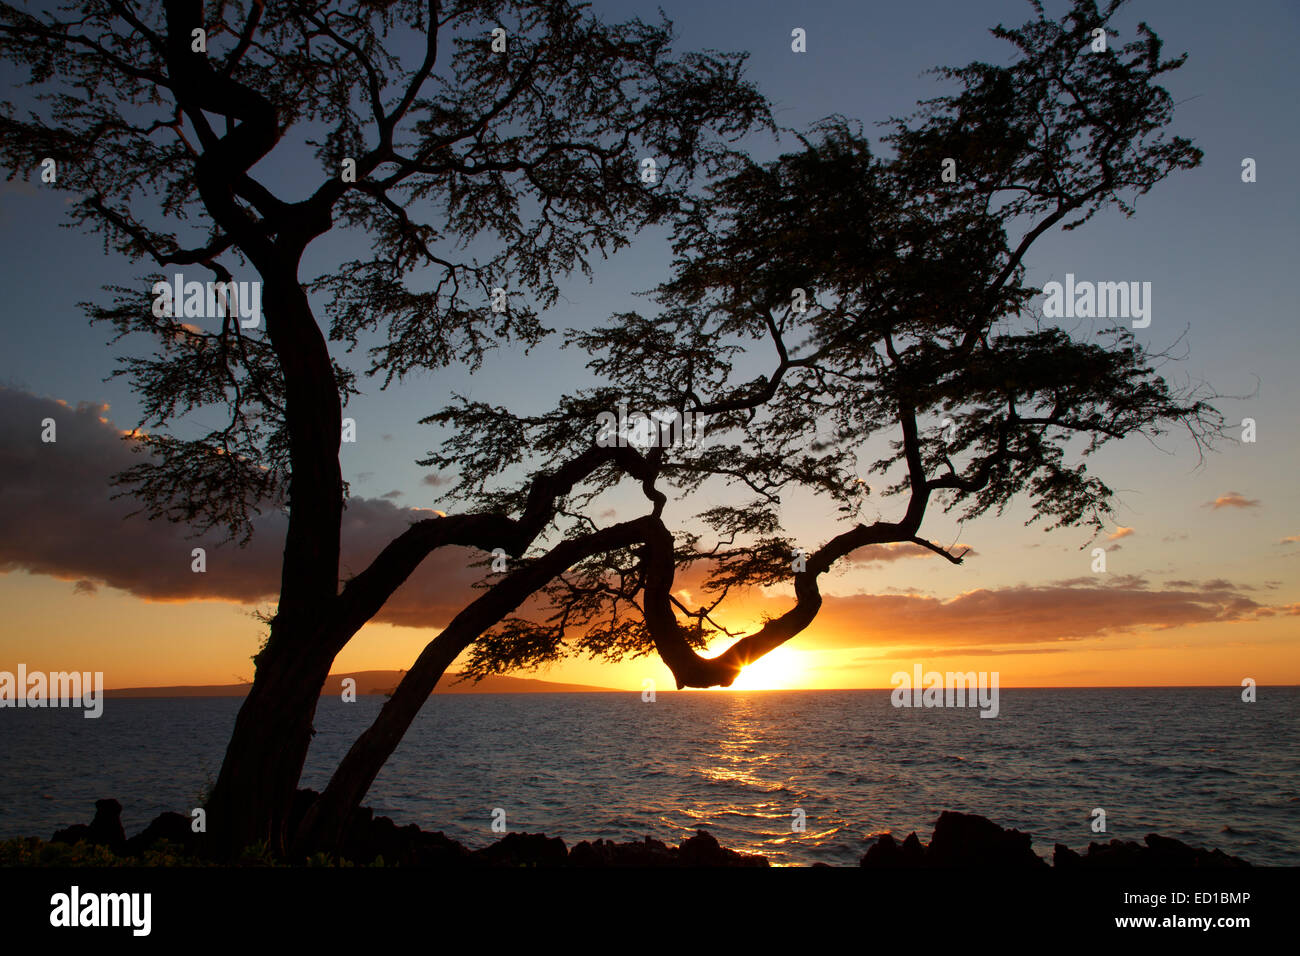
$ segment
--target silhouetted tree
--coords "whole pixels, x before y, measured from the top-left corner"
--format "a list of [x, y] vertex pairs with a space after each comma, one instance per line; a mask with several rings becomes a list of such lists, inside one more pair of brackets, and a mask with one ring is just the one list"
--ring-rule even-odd
[[[738, 76], [738, 60], [711, 53], [669, 60], [664, 26], [602, 26], [564, 3], [394, 3], [344, 10], [321, 4], [223, 6], [206, 21], [198, 2], [172, 3], [158, 24], [127, 2], [93, 3], [61, 22], [2, 7], [0, 53], [61, 95], [28, 120], [5, 111], [0, 146], [10, 167], [29, 173], [44, 155], [64, 157], [61, 185], [83, 195], [72, 215], [119, 251], [166, 266], [200, 264], [228, 278], [223, 256], [243, 257], [264, 279], [265, 337], [229, 321], [211, 335], [151, 314], [142, 288], [127, 287], [95, 316], [157, 337], [159, 352], [126, 368], [146, 404], [149, 459], [125, 477], [154, 515], [246, 533], [250, 510], [287, 492], [290, 516], [280, 603], [208, 809], [211, 828], [228, 851], [259, 839], [303, 849], [336, 847], [365, 793], [449, 665], [465, 651], [472, 676], [538, 665], [575, 652], [612, 659], [658, 652], [682, 687], [729, 686], [741, 668], [808, 627], [820, 607], [819, 576], [864, 545], [909, 541], [961, 561], [921, 535], [931, 498], [973, 517], [1025, 493], [1054, 526], [1103, 522], [1112, 492], [1067, 455], [1072, 435], [1098, 443], [1183, 423], [1200, 442], [1211, 434], [1216, 412], [1196, 394], [1170, 387], [1126, 328], [1100, 329], [1092, 342], [1035, 319], [1023, 280], [1024, 253], [1051, 227], [1072, 228], [1201, 158], [1186, 140], [1164, 136], [1173, 105], [1157, 79], [1182, 61], [1161, 61], [1159, 40], [1143, 25], [1135, 43], [1099, 54], [1089, 48], [1118, 6], [1076, 0], [1066, 17], [995, 32], [1017, 46], [1015, 63], [940, 71], [960, 88], [892, 126], [892, 155], [876, 155], [849, 120], [829, 118], [794, 152], [766, 165], [739, 161], [711, 134], [738, 135], [766, 119], [762, 101]], [[657, 291], [658, 315], [619, 314], [601, 328], [569, 331], [601, 382], [536, 415], [461, 400], [425, 420], [453, 426], [445, 445], [422, 463], [458, 472], [461, 512], [417, 522], [339, 589], [340, 405], [355, 388], [352, 372], [333, 363], [307, 292], [326, 296], [330, 338], [356, 347], [364, 335], [382, 335], [368, 371], [388, 379], [453, 360], [475, 363], [496, 342], [535, 343], [544, 330], [524, 299], [494, 314], [488, 296], [503, 278], [542, 307], [554, 302], [555, 278], [666, 216], [678, 217], [673, 278]], [[295, 835], [285, 831], [320, 689], [336, 654], [433, 550], [451, 545], [504, 550], [516, 558], [427, 645], [343, 761]], [[618, 406], [700, 416], [708, 430], [704, 447], [610, 443], [601, 418]], [[253, 172], [292, 128], [315, 130], [324, 180], [298, 200], [275, 197]], [[729, 635], [717, 621], [723, 601], [738, 588], [792, 582], [794, 605], [751, 635]], [[376, 252], [305, 285], [296, 276], [303, 251], [337, 222], [366, 232]], [[781, 497], [797, 490], [824, 502], [850, 526], [800, 558]], [[228, 406], [230, 426], [197, 442], [170, 437], [162, 427], [194, 407]], [[628, 479], [644, 494], [645, 513], [601, 527], [591, 502]], [[871, 467], [906, 501], [895, 520], [859, 521]], [[394, 57], [400, 20], [428, 34], [421, 63], [405, 69]], [[671, 494], [710, 501], [693, 526], [670, 531], [664, 516]], [[677, 572], [696, 564], [706, 571], [705, 603], [689, 608], [674, 591]], [[153, 214], [208, 222], [198, 240], [143, 222], [154, 190]], [[495, 251], [485, 263], [460, 261], [456, 240], [482, 235]], [[636, 174], [640, 156], [661, 156], [662, 183], [647, 189]], [[439, 270], [432, 292], [412, 292], [403, 278], [423, 266]], [[872, 463], [860, 459], [880, 436], [894, 436], [893, 452]], [[489, 32], [505, 26], [509, 53], [492, 55]], [[941, 414], [957, 425], [950, 442], [930, 430]], [[701, 198], [684, 193], [699, 173], [714, 184]], [[357, 160], [355, 184], [337, 175], [342, 156]], [[717, 637], [737, 638], [717, 657], [700, 654]], [[722, 482], [749, 496], [709, 500]], [[203, 27], [211, 46], [195, 53], [192, 31]]]
[[[524, 515], [476, 514], [419, 522], [343, 588], [339, 580], [340, 524], [345, 495], [339, 460], [343, 403], [355, 390], [355, 372], [331, 359], [329, 340], [354, 348], [377, 335], [367, 370], [387, 383], [417, 369], [479, 362], [485, 350], [505, 341], [533, 345], [544, 333], [534, 308], [555, 302], [558, 278], [627, 243], [634, 232], [674, 211], [693, 177], [725, 169], [731, 140], [767, 120], [765, 104], [741, 77], [742, 57], [707, 52], [674, 57], [668, 23], [605, 24], [565, 0], [401, 0], [381, 3], [168, 1], [161, 9], [127, 0], [86, 0], [41, 13], [0, 5], [0, 58], [26, 72], [27, 102], [0, 111], [0, 156], [13, 174], [32, 175], [47, 156], [57, 162], [56, 188], [73, 193], [72, 224], [103, 234], [107, 249], [166, 269], [195, 267], [226, 283], [246, 264], [261, 280], [263, 328], [243, 328], [237, 314], [206, 330], [152, 309], [154, 276], [116, 288], [111, 304], [90, 306], [93, 317], [157, 341], [153, 355], [128, 358], [124, 369], [145, 408], [136, 442], [149, 456], [121, 477], [151, 514], [246, 538], [257, 509], [284, 503], [289, 515], [278, 606], [208, 805], [210, 837], [226, 853], [260, 840], [281, 848], [320, 690], [338, 652], [431, 550], [453, 544], [520, 553], [547, 522], [552, 503], [539, 496]], [[315, 239], [340, 228], [356, 231], [363, 254], [309, 283], [298, 276], [303, 257]], [[229, 411], [225, 426], [199, 438], [181, 438], [167, 427], [207, 405]], [[642, 182], [641, 159], [656, 160], [657, 183]], [[279, 192], [266, 183], [272, 171], [295, 185]], [[327, 328], [313, 310], [310, 293], [323, 296]], [[469, 241], [489, 250], [481, 261], [465, 253]]]
[[[1173, 102], [1156, 80], [1183, 60], [1162, 60], [1160, 41], [1143, 23], [1134, 42], [1094, 53], [1094, 29], [1107, 29], [1117, 7], [1078, 0], [1060, 22], [1038, 15], [1020, 30], [995, 29], [1019, 51], [1012, 65], [940, 70], [960, 91], [922, 104], [917, 116], [891, 122], [891, 155], [876, 155], [852, 122], [833, 116], [797, 151], [721, 178], [678, 229], [673, 279], [658, 290], [659, 315], [619, 314], [599, 330], [569, 330], [569, 343], [592, 353], [591, 369], [607, 384], [568, 395], [547, 414], [526, 415], [464, 399], [427, 420], [454, 426], [447, 444], [423, 463], [460, 472], [454, 495], [478, 511], [526, 514], [560, 490], [570, 498], [553, 548], [530, 556], [463, 611], [428, 645], [371, 726], [350, 750], [309, 815], [307, 830], [327, 844], [334, 839], [449, 664], [468, 650], [466, 673], [478, 676], [540, 665], [579, 653], [614, 660], [657, 652], [681, 687], [729, 686], [743, 667], [805, 630], [821, 607], [818, 578], [861, 547], [907, 542], [961, 564], [962, 558], [923, 536], [921, 527], [932, 500], [971, 519], [1026, 495], [1049, 528], [1083, 524], [1100, 530], [1111, 511], [1112, 490], [1087, 470], [1085, 456], [1111, 440], [1184, 426], [1201, 449], [1222, 423], [1202, 387], [1174, 387], [1157, 372], [1161, 361], [1121, 325], [1066, 332], [1037, 316], [1023, 280], [1025, 254], [1050, 228], [1074, 229], [1108, 206], [1132, 215], [1132, 199], [1202, 156], [1186, 139], [1165, 135]], [[635, 410], [664, 409], [705, 421], [705, 444], [603, 448], [599, 418], [620, 402]], [[793, 584], [794, 604], [750, 635], [732, 635], [718, 622], [726, 596], [745, 587]], [[849, 527], [805, 554], [795, 549], [807, 506], [783, 514], [781, 496], [796, 491], [825, 502]], [[641, 486], [647, 511], [630, 520], [598, 528], [587, 505], [628, 476]], [[670, 495], [714, 499], [719, 482], [738, 488], [737, 503], [713, 504], [695, 517], [712, 533], [668, 528], [663, 517]], [[706, 571], [702, 604], [690, 608], [676, 595], [676, 572], [698, 563]], [[893, 520], [859, 521], [864, 501], [903, 498]], [[500, 488], [498, 479], [528, 448], [533, 472], [520, 483]], [[881, 437], [892, 437], [891, 453], [875, 461], [862, 459]], [[712, 658], [698, 653], [719, 636], [730, 644]], [[877, 496], [862, 477], [873, 472], [888, 482]], [[755, 352], [772, 355], [764, 373]]]

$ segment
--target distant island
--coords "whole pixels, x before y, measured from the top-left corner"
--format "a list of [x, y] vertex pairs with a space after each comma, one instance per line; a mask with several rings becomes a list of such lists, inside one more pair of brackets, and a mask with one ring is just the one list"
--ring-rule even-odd
[[[506, 676], [489, 676], [476, 684], [470, 682], [458, 683], [460, 674], [448, 673], [435, 689], [434, 694], [517, 693], [634, 693], [613, 688]], [[188, 685], [105, 689], [105, 696], [120, 698], [198, 697], [244, 697], [252, 686], [248, 682], [222, 685]], [[355, 679], [357, 694], [366, 696], [385, 695], [392, 692], [402, 677], [403, 671], [376, 670], [329, 675], [320, 696], [333, 696], [342, 694], [342, 681], [347, 678]]]

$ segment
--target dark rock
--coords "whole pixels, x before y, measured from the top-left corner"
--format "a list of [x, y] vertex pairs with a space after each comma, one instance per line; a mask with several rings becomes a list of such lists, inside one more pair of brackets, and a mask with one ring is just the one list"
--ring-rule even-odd
[[940, 815], [925, 855], [926, 865], [935, 866], [1018, 868], [1040, 868], [1048, 865], [1032, 851], [1030, 835], [1013, 829], [1008, 830], [979, 815], [945, 811]]
[[408, 865], [426, 867], [461, 866], [471, 862], [472, 854], [467, 848], [440, 831], [434, 832], [424, 832], [413, 824], [404, 829], [414, 831]]
[[[424, 832], [415, 823], [399, 828], [389, 817], [374, 817], [371, 808], [360, 808], [349, 822], [339, 857], [358, 864], [369, 864], [382, 857], [384, 864], [411, 867], [501, 866], [652, 867], [768, 867], [766, 857], [725, 849], [704, 829], [673, 848], [648, 836], [641, 842], [583, 841], [568, 851], [563, 840], [539, 834], [511, 833], [490, 846], [474, 852], [439, 832]], [[939, 816], [928, 847], [912, 832], [900, 845], [891, 834], [883, 834], [860, 860], [860, 866], [876, 868], [968, 867], [997, 868], [1042, 868], [1048, 865], [1032, 851], [1030, 835], [1000, 827], [983, 816], [946, 811]], [[1216, 849], [1195, 848], [1175, 839], [1149, 834], [1143, 844], [1112, 839], [1108, 844], [1091, 843], [1083, 855], [1060, 843], [1054, 846], [1053, 863], [1056, 868], [1100, 867], [1159, 868], [1173, 869], [1247, 867], [1250, 863]], [[50, 842], [74, 844], [81, 841], [107, 847], [116, 854], [137, 857], [164, 840], [192, 854], [200, 851], [200, 837], [192, 832], [190, 817], [165, 811], [138, 835], [126, 840], [121, 820], [122, 806], [114, 799], [96, 801], [96, 813], [90, 825], [77, 825], [55, 832]], [[297, 791], [290, 813], [291, 833], [319, 795], [312, 790]]]
[[760, 867], [769, 865], [765, 857], [740, 853], [720, 846], [715, 838], [705, 830], [698, 830], [696, 835], [682, 842], [677, 852], [677, 864], [681, 866], [724, 867]]
[[909, 865], [919, 866], [924, 865], [924, 859], [925, 851], [916, 833], [912, 832], [903, 842], [901, 849], [902, 859]]
[[924, 864], [924, 850], [914, 832], [900, 845], [891, 834], [887, 833], [880, 837], [874, 845], [870, 847], [859, 864], [864, 867], [885, 868], [914, 868]]
[[509, 833], [499, 841], [474, 853], [475, 861], [490, 866], [562, 866], [566, 864], [568, 853], [563, 840], [559, 838], [549, 838], [542, 834]]
[[122, 806], [116, 799], [102, 799], [95, 802], [96, 812], [89, 828], [89, 838], [92, 843], [105, 846], [116, 852], [120, 852], [124, 846], [126, 838], [121, 820]]
[[52, 836], [50, 842], [57, 843], [74, 844], [89, 838], [89, 827], [84, 824], [76, 824], [72, 826], [55, 832]]
[[1106, 844], [1091, 842], [1081, 860], [1082, 865], [1099, 866], [1131, 866], [1136, 865], [1138, 855], [1142, 848], [1137, 844], [1131, 841], [1127, 843], [1118, 839], [1113, 839]]
[[1216, 849], [1194, 848], [1175, 839], [1150, 834], [1145, 839], [1145, 845], [1113, 839], [1107, 844], [1090, 843], [1086, 854], [1079, 859], [1079, 865], [1097, 867], [1152, 868], [1214, 868], [1249, 867], [1250, 863]]
[[160, 815], [146, 827], [144, 831], [125, 841], [124, 853], [129, 856], [139, 856], [163, 840], [182, 848], [187, 852], [194, 852], [197, 848], [197, 834], [192, 831], [192, 818], [181, 814], [168, 811]]
[[[355, 811], [347, 824], [336, 856], [341, 859], [360, 865], [369, 865], [382, 858], [383, 865], [409, 867], [435, 867], [465, 865], [470, 861], [470, 850], [439, 832], [425, 832], [413, 823], [399, 828], [388, 816], [375, 817], [371, 808], [362, 806]], [[297, 791], [290, 816], [290, 833], [295, 831], [319, 795], [315, 791], [305, 789]]]
[[1079, 854], [1067, 846], [1058, 843], [1054, 845], [1053, 864], [1054, 868], [1072, 868], [1082, 865], [1083, 859]]
[[[936, 823], [930, 844], [923, 848], [914, 832], [900, 846], [889, 833], [880, 837], [860, 860], [862, 867], [888, 868], [927, 867], [1044, 868], [1048, 865], [1032, 851], [1030, 835], [1000, 827], [982, 816], [945, 811]], [[1145, 845], [1113, 839], [1107, 844], [1091, 843], [1083, 855], [1062, 844], [1054, 846], [1053, 864], [1056, 868], [1101, 867], [1184, 868], [1250, 866], [1247, 862], [1218, 850], [1194, 848], [1175, 839], [1152, 834], [1146, 837]]]
[[95, 845], [105, 846], [115, 853], [121, 853], [125, 846], [126, 841], [121, 819], [122, 806], [116, 799], [103, 799], [96, 801], [96, 813], [89, 826], [76, 825], [57, 832], [53, 835], [51, 842], [74, 844], [82, 840]]
[[470, 862], [470, 850], [440, 832], [432, 833], [422, 831], [415, 823], [399, 828], [390, 818], [383, 816], [370, 819], [371, 811], [367, 808], [361, 819], [354, 818], [352, 828], [342, 849], [342, 857], [358, 864], [369, 864], [381, 856], [385, 864], [412, 867], [428, 867], [464, 865]]
[[583, 840], [570, 850], [568, 859], [569, 865], [581, 867], [598, 867], [602, 866], [631, 867], [676, 866], [675, 850], [658, 841], [646, 836], [642, 842], [632, 842], [621, 844], [600, 839], [592, 843]]
[[1198, 865], [1199, 858], [1205, 851], [1199, 851], [1175, 839], [1162, 837], [1152, 833], [1144, 838], [1154, 865], [1185, 867]]
[[737, 852], [721, 847], [713, 836], [700, 829], [695, 835], [683, 841], [679, 847], [674, 848], [647, 836], [640, 842], [618, 843], [602, 840], [591, 842], [583, 841], [573, 847], [568, 856], [569, 865], [579, 867], [760, 867], [770, 865], [765, 857]]

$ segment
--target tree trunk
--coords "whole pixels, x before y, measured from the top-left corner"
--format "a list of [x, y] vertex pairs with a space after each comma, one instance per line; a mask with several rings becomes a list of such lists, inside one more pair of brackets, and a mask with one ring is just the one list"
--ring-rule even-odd
[[325, 790], [308, 811], [293, 837], [292, 847], [295, 854], [318, 851], [337, 852], [353, 814], [449, 665], [482, 634], [512, 612], [555, 575], [563, 572], [575, 562], [598, 552], [642, 541], [658, 521], [648, 516], [605, 528], [583, 538], [563, 540], [542, 557], [513, 572], [462, 610], [419, 656], [374, 721], [349, 750]]
[[348, 823], [375, 779], [448, 667], [482, 629], [476, 629], [467, 635], [449, 628], [427, 645], [414, 665], [405, 675], [372, 724], [354, 743], [333, 775], [325, 791], [309, 809], [292, 840], [293, 854], [300, 855], [318, 851], [337, 852], [344, 838]]
[[287, 847], [289, 818], [297, 787], [314, 731], [312, 724], [320, 693], [333, 659], [333, 653], [309, 655], [271, 650], [284, 645], [273, 638], [262, 656], [251, 691], [241, 706], [218, 779], [207, 805], [208, 849], [217, 858], [230, 859], [250, 845], [263, 841], [271, 851], [280, 855]]
[[209, 845], [215, 854], [227, 858], [261, 840], [277, 855], [286, 849], [289, 815], [313, 732], [312, 724], [320, 693], [341, 643], [334, 622], [343, 499], [339, 452], [341, 417], [339, 395], [326, 344], [296, 275], [296, 257], [288, 256], [259, 264], [265, 282], [264, 309], [269, 337], [279, 357], [285, 380], [285, 415], [289, 433], [291, 464], [288, 528], [286, 532], [279, 603], [267, 645], [258, 658], [253, 686], [239, 713], [208, 808]]

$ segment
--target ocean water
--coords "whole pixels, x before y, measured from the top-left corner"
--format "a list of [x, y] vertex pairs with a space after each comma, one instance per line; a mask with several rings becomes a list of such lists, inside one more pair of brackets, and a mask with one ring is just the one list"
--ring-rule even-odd
[[[998, 718], [982, 720], [976, 708], [893, 709], [886, 691], [660, 692], [653, 703], [638, 694], [449, 695], [431, 698], [366, 798], [377, 814], [445, 833], [473, 848], [491, 843], [493, 809], [504, 809], [508, 828], [577, 840], [658, 838], [672, 844], [704, 827], [726, 847], [767, 855], [774, 864], [855, 864], [876, 835], [917, 831], [925, 841], [943, 809], [972, 812], [1032, 834], [1036, 851], [1048, 858], [1056, 841], [1081, 851], [1091, 840], [1140, 840], [1150, 831], [1229, 852], [1258, 864], [1300, 865], [1300, 688], [1261, 687], [1257, 703], [1243, 703], [1237, 688], [1082, 689], [1002, 690]], [[188, 811], [219, 767], [239, 703], [236, 699], [108, 699], [101, 719], [87, 721], [78, 710], [0, 710], [0, 837], [40, 835], [90, 819], [97, 798], [118, 798], [129, 836], [163, 810]], [[341, 755], [377, 712], [384, 699], [364, 696], [355, 703], [323, 698], [302, 785], [322, 789]], [[1106, 810], [1106, 834], [1091, 832], [1092, 810]], [[796, 809], [807, 819], [804, 833], [792, 832]]]

